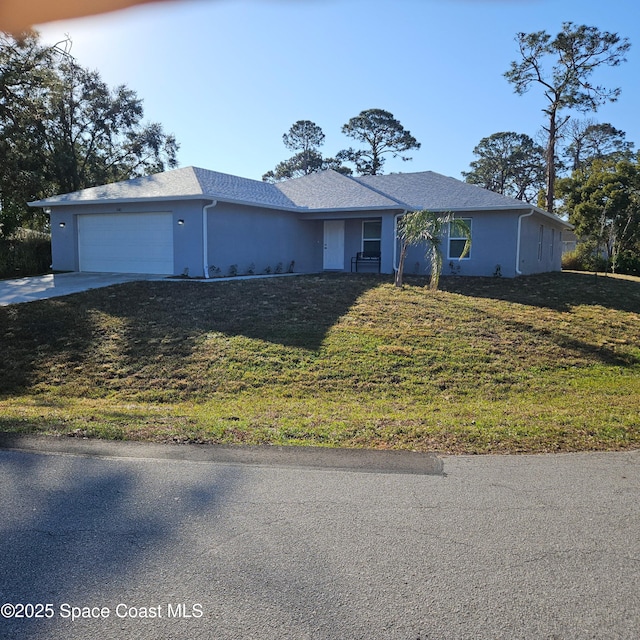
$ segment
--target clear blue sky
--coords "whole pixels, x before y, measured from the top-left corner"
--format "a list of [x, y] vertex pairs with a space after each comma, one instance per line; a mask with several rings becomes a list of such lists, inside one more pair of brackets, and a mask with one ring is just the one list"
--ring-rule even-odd
[[627, 132], [627, 139], [640, 146], [640, 24], [636, 0], [359, 0], [202, 0], [157, 4], [96, 17], [37, 26], [46, 42], [56, 42], [69, 33], [74, 42], [72, 52], [82, 66], [99, 70], [107, 84], [128, 84], [144, 101], [146, 119], [160, 122], [180, 142], [179, 162], [256, 179], [292, 154], [282, 145], [282, 136], [296, 120], [310, 119], [320, 126], [327, 137], [322, 152], [327, 157], [354, 143], [340, 132], [341, 126], [364, 109], [381, 108], [390, 111], [423, 145], [410, 162], [388, 159], [384, 172], [431, 170], [458, 178], [473, 159], [472, 151], [480, 139], [502, 130], [537, 136], [543, 122], [544, 97], [536, 87], [525, 97], [517, 96], [502, 75], [517, 56], [515, 33], [545, 30], [555, 36], [564, 21], [590, 25], [628, 37], [632, 43], [627, 62], [619, 68], [607, 68], [596, 78], [607, 87], [622, 87], [621, 100], [589, 116]]

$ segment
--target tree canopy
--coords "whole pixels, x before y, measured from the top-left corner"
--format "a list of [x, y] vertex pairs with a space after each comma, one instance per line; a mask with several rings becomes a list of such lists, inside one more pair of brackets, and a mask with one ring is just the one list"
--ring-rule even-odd
[[626, 133], [617, 129], [608, 123], [598, 123], [590, 119], [579, 121], [571, 121], [568, 125], [565, 137], [568, 142], [564, 151], [564, 155], [572, 171], [582, 168], [586, 164], [596, 159], [612, 158], [619, 160], [632, 158], [633, 143], [626, 140]]
[[341, 162], [334, 158], [324, 158], [319, 150], [324, 143], [325, 136], [321, 128], [313, 122], [308, 120], [297, 120], [282, 137], [285, 148], [297, 152], [290, 158], [281, 162], [272, 170], [264, 174], [262, 180], [270, 182], [274, 182], [310, 174], [330, 168], [349, 175], [352, 170], [343, 166]]
[[308, 120], [300, 120], [293, 124], [289, 131], [283, 135], [283, 142], [288, 149], [298, 152], [293, 156], [281, 162], [273, 169], [262, 176], [263, 181], [275, 182], [329, 169], [348, 175], [352, 174], [352, 169], [343, 163], [352, 163], [359, 175], [373, 175], [381, 173], [385, 160], [385, 155], [390, 154], [407, 162], [411, 158], [401, 154], [411, 149], [419, 149], [421, 145], [415, 139], [390, 112], [379, 109], [371, 109], [362, 112], [356, 117], [350, 119], [341, 129], [348, 136], [365, 144], [365, 149], [349, 148], [338, 152], [335, 157], [324, 158], [318, 148], [323, 145], [325, 136], [320, 127]]
[[640, 253], [640, 154], [634, 159], [617, 161], [613, 158], [595, 159], [590, 163], [573, 172], [572, 177], [558, 180], [558, 193], [564, 200], [563, 208], [568, 213], [570, 222], [575, 225], [576, 234], [593, 242], [597, 250], [605, 252], [611, 263], [612, 270], [616, 273], [621, 256], [628, 252], [637, 258]]
[[124, 85], [109, 88], [98, 73], [81, 67], [70, 54], [70, 40], [51, 47], [41, 44], [37, 33], [28, 33], [18, 37], [0, 33], [0, 196], [0, 233], [8, 234], [18, 226], [42, 227], [47, 222], [26, 206], [26, 202], [48, 196], [153, 173], [177, 166], [176, 156], [178, 145], [173, 135], [165, 134], [160, 123], [144, 123], [142, 101], [135, 92]]
[[404, 162], [412, 159], [402, 154], [413, 149], [419, 149], [421, 145], [402, 125], [390, 112], [380, 109], [370, 109], [361, 112], [358, 116], [351, 118], [342, 128], [342, 133], [365, 145], [364, 149], [349, 148], [338, 153], [337, 158], [354, 164], [358, 173], [362, 175], [375, 175], [381, 173], [385, 160], [385, 155], [390, 154], [394, 157], [400, 157]]
[[310, 151], [314, 151], [324, 144], [325, 135], [320, 127], [314, 123], [308, 120], [299, 120], [291, 126], [289, 131], [282, 136], [285, 147], [291, 150], [305, 152]]
[[470, 163], [471, 172], [462, 172], [466, 182], [477, 185], [503, 195], [530, 202], [535, 200], [539, 191], [544, 185], [544, 149], [525, 134], [520, 134], [513, 132], [499, 132], [483, 138], [472, 152], [478, 159]]
[[516, 40], [518, 44], [520, 60], [511, 62], [510, 69], [504, 74], [507, 81], [513, 84], [515, 93], [522, 95], [535, 85], [541, 87], [546, 103], [543, 112], [548, 119], [544, 128], [547, 137], [546, 152], [546, 205], [548, 212], [553, 210], [555, 194], [556, 166], [556, 144], [561, 130], [571, 117], [566, 111], [575, 110], [583, 112], [595, 111], [603, 104], [617, 100], [620, 93], [619, 87], [611, 89], [592, 83], [591, 78], [597, 69], [604, 66], [617, 66], [623, 62], [630, 45], [628, 40], [615, 34], [584, 25], [577, 26], [570, 22], [564, 22], [560, 33], [553, 38], [544, 31], [518, 34]]

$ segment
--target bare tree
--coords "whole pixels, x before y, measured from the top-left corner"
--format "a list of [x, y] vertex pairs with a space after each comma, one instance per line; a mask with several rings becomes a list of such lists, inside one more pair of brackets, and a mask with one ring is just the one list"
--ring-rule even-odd
[[507, 80], [514, 85], [515, 92], [520, 95], [526, 93], [532, 85], [540, 85], [547, 103], [542, 112], [547, 116], [547, 124], [544, 128], [547, 135], [546, 156], [546, 209], [551, 212], [554, 206], [556, 171], [556, 146], [561, 130], [571, 116], [564, 111], [573, 109], [583, 112], [596, 111], [603, 103], [616, 101], [620, 94], [620, 88], [610, 89], [591, 83], [591, 75], [602, 66], [617, 66], [626, 60], [624, 56], [630, 46], [628, 39], [590, 26], [576, 26], [570, 22], [565, 22], [560, 33], [553, 38], [544, 31], [529, 34], [519, 33], [516, 38], [521, 60], [511, 62], [511, 67], [504, 75]]

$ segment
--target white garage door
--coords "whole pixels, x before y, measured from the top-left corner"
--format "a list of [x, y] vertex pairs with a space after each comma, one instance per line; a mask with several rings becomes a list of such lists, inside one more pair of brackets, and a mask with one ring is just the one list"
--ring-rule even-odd
[[163, 274], [173, 274], [173, 226], [171, 213], [156, 213], [122, 214], [78, 215], [78, 229], [79, 265], [80, 271]]

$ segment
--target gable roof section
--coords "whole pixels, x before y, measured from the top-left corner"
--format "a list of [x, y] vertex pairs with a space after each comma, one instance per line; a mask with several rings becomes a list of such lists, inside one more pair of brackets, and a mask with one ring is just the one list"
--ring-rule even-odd
[[288, 209], [295, 209], [296, 205], [271, 183], [240, 177], [199, 168], [192, 168], [197, 178], [204, 196], [226, 202], [263, 206], [271, 208]]
[[199, 183], [191, 168], [184, 168], [114, 183], [88, 188], [78, 191], [46, 198], [29, 204], [33, 206], [51, 206], [67, 204], [82, 204], [117, 200], [166, 198], [173, 196], [197, 195], [200, 191]]
[[401, 204], [385, 195], [333, 170], [329, 170], [273, 184], [194, 167], [185, 167], [152, 175], [90, 188], [33, 202], [30, 206], [54, 206], [111, 202], [188, 199], [212, 199], [234, 203], [296, 211], [323, 210], [392, 209], [405, 208]]
[[353, 179], [366, 186], [384, 193], [403, 203], [407, 210], [428, 209], [434, 211], [457, 211], [487, 209], [531, 209], [532, 205], [485, 189], [465, 182], [430, 171], [425, 172], [377, 175], [373, 176], [362, 176]]
[[272, 184], [194, 167], [186, 167], [152, 175], [90, 188], [29, 203], [32, 206], [54, 206], [80, 204], [96, 204], [108, 202], [196, 199], [210, 199], [275, 208], [295, 210], [297, 206]]
[[274, 185], [297, 206], [309, 210], [318, 210], [391, 209], [405, 209], [402, 203], [351, 178], [330, 169], [319, 173], [314, 173], [298, 178], [287, 180]]

